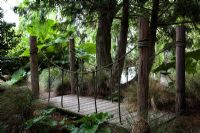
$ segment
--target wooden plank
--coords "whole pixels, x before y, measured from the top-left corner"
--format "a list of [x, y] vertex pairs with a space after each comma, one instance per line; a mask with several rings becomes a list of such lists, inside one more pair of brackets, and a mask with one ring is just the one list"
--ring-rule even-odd
[[[90, 97], [86, 97], [80, 96], [80, 112], [78, 112], [78, 105], [77, 96], [75, 95], [66, 95], [64, 96], [63, 97], [63, 103], [64, 107], [62, 108], [61, 105], [61, 96], [51, 98], [50, 102], [51, 102], [52, 105], [59, 108], [70, 111], [80, 115], [88, 115], [94, 113], [95, 113], [95, 103], [94, 98]], [[135, 112], [131, 113], [127, 111], [122, 102], [121, 107], [121, 112], [122, 124], [120, 124], [118, 111], [118, 103], [109, 101], [108, 100], [98, 99], [97, 100], [97, 106], [98, 112], [106, 112], [111, 115], [114, 116], [107, 121], [114, 124], [116, 124], [119, 126], [121, 126], [127, 129], [131, 129], [132, 124], [133, 124], [137, 113]], [[150, 118], [151, 119], [153, 119], [161, 117], [163, 114], [163, 112], [149, 112]], [[172, 117], [166, 117], [166, 120]], [[41, 100], [46, 102], [48, 99], [44, 100]]]

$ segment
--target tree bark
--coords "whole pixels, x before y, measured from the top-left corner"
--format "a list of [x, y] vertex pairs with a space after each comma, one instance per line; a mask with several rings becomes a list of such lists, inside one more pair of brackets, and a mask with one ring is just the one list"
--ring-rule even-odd
[[150, 27], [150, 38], [149, 53], [149, 65], [148, 72], [149, 74], [152, 68], [155, 57], [154, 58], [155, 54], [155, 47], [156, 39], [156, 35], [158, 24], [158, 20], [159, 6], [160, 0], [153, 0], [153, 4], [151, 16]]
[[107, 5], [106, 5], [99, 10], [98, 15], [98, 28], [96, 38], [96, 53], [97, 67], [99, 68], [103, 66], [105, 66], [111, 63], [112, 63], [111, 52], [111, 29], [113, 20], [116, 13], [115, 12], [116, 5], [115, 0], [110, 0]]
[[123, 2], [122, 16], [120, 32], [118, 43], [117, 53], [115, 59], [116, 63], [114, 64], [112, 68], [113, 70], [112, 69], [112, 74], [110, 80], [110, 84], [109, 82], [110, 87], [112, 87], [116, 85], [116, 84], [120, 82], [121, 76], [123, 70], [125, 57], [124, 55], [126, 54], [127, 40], [128, 33], [129, 21], [129, 0], [123, 0]]
[[31, 87], [33, 94], [34, 98], [37, 99], [39, 98], [39, 83], [38, 68], [38, 62], [37, 47], [37, 38], [34, 36], [30, 36], [30, 56], [31, 68], [30, 66], [31, 72]]
[[77, 72], [76, 65], [76, 61], [75, 52], [75, 48], [74, 39], [70, 39], [69, 42], [69, 55], [70, 69], [70, 78], [71, 90], [71, 94], [75, 94], [75, 91], [77, 87], [77, 77], [76, 70]]

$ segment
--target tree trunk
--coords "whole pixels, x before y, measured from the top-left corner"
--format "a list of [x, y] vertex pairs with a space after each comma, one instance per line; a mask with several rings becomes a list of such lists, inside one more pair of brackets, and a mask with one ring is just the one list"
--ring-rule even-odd
[[111, 52], [110, 54], [111, 46], [111, 27], [113, 19], [109, 17], [111, 16], [109, 14], [103, 15], [102, 13], [99, 17], [98, 28], [96, 40], [96, 54], [97, 64], [98, 68], [99, 68], [103, 66], [105, 66], [111, 63], [112, 63]]
[[76, 66], [76, 61], [75, 52], [75, 48], [74, 39], [70, 39], [69, 42], [69, 55], [70, 69], [70, 78], [71, 90], [71, 94], [75, 94], [75, 91], [77, 87], [77, 74], [75, 72], [77, 71]]
[[149, 53], [149, 65], [148, 72], [149, 74], [151, 70], [153, 65], [153, 62], [155, 58], [154, 55], [155, 57], [155, 47], [156, 39], [156, 35], [158, 24], [158, 20], [159, 6], [160, 0], [153, 0], [153, 4], [151, 16], [150, 27], [150, 38]]
[[118, 42], [118, 46], [117, 53], [115, 59], [116, 63], [113, 65], [112, 70], [113, 68], [112, 73], [109, 85], [111, 86], [109, 87], [111, 87], [115, 86], [119, 81], [120, 83], [121, 75], [123, 70], [125, 57], [124, 55], [126, 54], [127, 40], [128, 31], [129, 23], [129, 0], [123, 0], [123, 8], [122, 15], [121, 26], [119, 38]]
[[30, 56], [31, 68], [30, 66], [31, 72], [31, 87], [33, 94], [34, 98], [37, 99], [39, 98], [39, 83], [38, 68], [38, 63], [37, 48], [37, 40], [36, 42], [37, 38], [34, 36], [30, 36]]
[[101, 7], [101, 10], [99, 10], [98, 15], [98, 28], [96, 38], [96, 53], [97, 67], [99, 68], [103, 66], [105, 66], [111, 63], [112, 63], [111, 52], [111, 29], [113, 20], [116, 13], [115, 14], [116, 2], [115, 4], [114, 0], [110, 0], [105, 6]]

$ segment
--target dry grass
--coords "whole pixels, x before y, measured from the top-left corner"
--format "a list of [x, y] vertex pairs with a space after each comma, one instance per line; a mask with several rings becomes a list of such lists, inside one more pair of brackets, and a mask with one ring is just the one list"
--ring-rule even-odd
[[[168, 92], [166, 87], [158, 82], [159, 81], [151, 80], [150, 79], [149, 88], [149, 106], [152, 107], [151, 99], [153, 99], [154, 102], [157, 108], [158, 109], [163, 110], [169, 110], [171, 109], [171, 105], [174, 105], [174, 99], [175, 95], [172, 93]], [[133, 112], [137, 110], [137, 83], [131, 84], [128, 88], [123, 91], [124, 101], [126, 107], [128, 111]]]

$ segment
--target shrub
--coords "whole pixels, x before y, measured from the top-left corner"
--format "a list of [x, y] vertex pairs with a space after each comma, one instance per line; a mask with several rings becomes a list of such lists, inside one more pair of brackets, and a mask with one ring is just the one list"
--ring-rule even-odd
[[200, 75], [187, 75], [186, 78], [186, 93], [187, 97], [191, 98], [197, 101], [200, 101], [200, 78], [199, 80]]
[[[56, 67], [54, 67], [50, 69], [50, 75], [51, 91], [57, 92], [55, 91], [58, 89], [60, 89], [61, 83], [62, 73], [60, 69]], [[39, 76], [40, 82], [40, 86], [41, 90], [48, 92], [49, 76], [48, 69], [43, 69], [40, 75]], [[69, 87], [70, 85], [69, 78], [69, 74], [65, 72], [64, 75], [64, 79], [63, 79], [65, 84], [67, 84], [66, 87]], [[66, 88], [64, 89], [68, 89], [70, 88]], [[59, 93], [59, 90], [58, 91]]]
[[84, 116], [80, 119], [76, 121], [76, 124], [67, 124], [63, 123], [63, 128], [65, 128], [69, 130], [74, 133], [111, 133], [111, 132], [110, 128], [105, 126], [105, 125], [107, 121], [110, 117], [111, 116], [107, 114], [109, 113], [105, 113], [101, 112], [102, 113], [94, 113], [90, 115]]
[[[70, 77], [69, 73], [64, 72], [64, 78], [63, 85], [61, 81], [62, 74], [60, 69], [55, 67], [50, 69], [50, 75], [51, 91], [55, 92], [55, 94], [56, 96], [64, 94], [69, 94], [71, 89], [70, 81]], [[90, 96], [94, 95], [95, 84], [94, 83], [94, 79], [91, 72], [83, 75], [83, 81], [81, 81], [81, 76], [79, 73], [79, 83], [80, 95], [85, 95]], [[100, 73], [102, 74], [98, 74], [98, 88], [97, 92], [98, 96], [107, 96], [110, 94], [110, 90], [107, 85], [108, 77], [109, 76], [105, 74], [107, 73]], [[48, 92], [49, 76], [48, 69], [43, 69], [39, 77], [40, 85], [40, 89], [45, 92]]]
[[56, 111], [56, 108], [48, 108], [50, 109], [37, 110], [34, 117], [33, 117], [27, 121], [25, 123], [25, 127], [28, 131], [32, 131], [45, 133], [46, 132], [48, 133], [51, 129], [56, 127], [58, 124], [58, 122], [57, 121], [53, 119], [51, 115]]
[[38, 108], [42, 108], [45, 106], [38, 101], [33, 99], [33, 97], [31, 91], [26, 88], [9, 88], [1, 95], [0, 96], [0, 125], [5, 128], [6, 132], [20, 132], [23, 128], [23, 123], [32, 116], [35, 109]]

